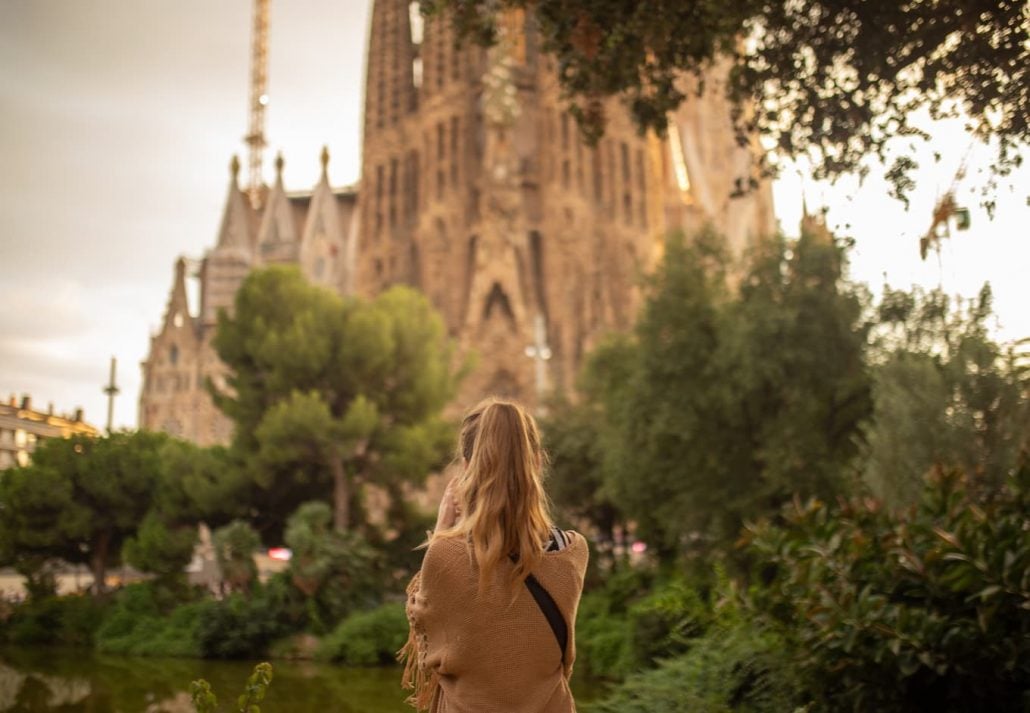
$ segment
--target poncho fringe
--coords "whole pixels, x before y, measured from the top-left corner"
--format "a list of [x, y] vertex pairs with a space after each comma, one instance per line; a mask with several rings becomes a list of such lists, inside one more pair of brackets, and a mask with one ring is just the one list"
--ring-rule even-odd
[[[425, 660], [427, 653], [427, 642], [426, 635], [416, 623], [412, 622], [409, 627], [409, 636], [405, 645], [397, 652], [397, 660], [404, 663], [404, 670], [402, 676], [402, 688], [414, 691], [405, 701], [419, 711], [429, 711], [439, 689], [439, 681], [436, 673], [426, 671]], [[406, 590], [409, 601], [416, 595], [420, 586], [421, 572], [413, 577]]]

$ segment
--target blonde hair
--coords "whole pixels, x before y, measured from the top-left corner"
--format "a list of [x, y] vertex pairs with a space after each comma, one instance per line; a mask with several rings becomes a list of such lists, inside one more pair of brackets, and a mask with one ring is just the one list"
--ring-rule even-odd
[[479, 570], [479, 589], [483, 591], [499, 565], [512, 555], [516, 556], [511, 585], [520, 586], [543, 556], [543, 544], [549, 535], [551, 524], [548, 500], [543, 488], [543, 471], [546, 461], [538, 428], [532, 416], [518, 403], [489, 397], [471, 410], [463, 419], [457, 454], [465, 461], [465, 468], [458, 477], [456, 493], [462, 516], [455, 526], [434, 536], [463, 536], [470, 542], [472, 553]]

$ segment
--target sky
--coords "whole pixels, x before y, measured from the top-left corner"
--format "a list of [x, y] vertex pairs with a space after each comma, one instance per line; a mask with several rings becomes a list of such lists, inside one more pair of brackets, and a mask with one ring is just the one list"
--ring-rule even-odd
[[[67, 414], [82, 406], [87, 422], [104, 426], [109, 359], [117, 357], [120, 394], [115, 401], [114, 426], [136, 427], [142, 361], [163, 316], [177, 256], [200, 258], [215, 242], [234, 152], [246, 163], [242, 137], [247, 131], [252, 0], [0, 0], [0, 319], [0, 398], [30, 394], [36, 407]], [[972, 208], [973, 229], [956, 234], [925, 262], [918, 257], [918, 237], [927, 230], [935, 198], [948, 187], [968, 144], [957, 124], [933, 126], [934, 148], [944, 156], [938, 165], [927, 156], [909, 209], [890, 197], [876, 172], [862, 184], [848, 178], [832, 186], [811, 182], [789, 168], [773, 188], [777, 214], [786, 233], [796, 233], [803, 191], [810, 209], [826, 207], [829, 226], [855, 239], [851, 275], [879, 292], [885, 281], [898, 288], [918, 283], [970, 297], [988, 280], [995, 292], [1000, 339], [1030, 337], [1030, 208], [1027, 204], [1030, 168], [1013, 177], [999, 192], [997, 215], [989, 221], [971, 191], [990, 152], [974, 148], [968, 179], [960, 184], [959, 198]], [[311, 189], [318, 177], [321, 146], [330, 148], [330, 179], [336, 186], [355, 182], [359, 174], [361, 106], [369, 4], [368, 0], [271, 0], [266, 175], [270, 180], [273, 155], [281, 149], [285, 158], [284, 180], [288, 190]]]

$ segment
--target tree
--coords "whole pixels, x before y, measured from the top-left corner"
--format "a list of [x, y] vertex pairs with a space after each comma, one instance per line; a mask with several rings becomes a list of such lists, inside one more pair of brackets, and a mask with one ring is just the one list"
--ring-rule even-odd
[[[747, 0], [643, 3], [632, 0], [558, 0], [550, 3], [525, 0], [422, 0], [424, 13], [450, 12], [460, 37], [488, 46], [498, 40], [498, 10], [528, 9], [544, 49], [557, 60], [559, 80], [586, 135], [597, 138], [606, 122], [600, 99], [622, 95], [639, 128], [665, 130], [668, 115], [693, 91], [711, 91], [713, 66], [725, 62], [730, 66], [726, 90], [735, 107], [734, 120], [742, 140], [756, 130], [786, 156], [813, 158], [818, 179], [866, 169], [862, 161], [870, 152], [883, 158], [890, 138], [925, 136], [909, 122], [912, 113], [924, 107], [935, 118], [963, 113], [974, 137], [997, 144], [994, 171], [1003, 175], [1021, 163], [1021, 150], [1030, 137], [1030, 24], [1026, 22], [1025, 3], [1017, 0], [953, 0], [901, 3], [822, 0], [782, 3]], [[903, 155], [887, 174], [901, 192], [908, 173], [914, 165], [910, 155]], [[701, 77], [708, 71], [708, 83], [683, 81], [686, 75]]]
[[1017, 467], [1021, 450], [1030, 445], [1030, 401], [1026, 375], [1017, 368], [1013, 354], [1002, 349], [988, 334], [987, 322], [991, 315], [991, 292], [987, 285], [973, 302], [954, 305], [941, 290], [909, 292], [887, 288], [878, 306], [873, 346], [874, 414], [865, 429], [864, 476], [876, 494], [894, 506], [914, 504], [923, 487], [923, 477], [935, 467], [959, 467], [974, 477], [971, 488], [982, 492], [996, 490]]
[[845, 251], [819, 223], [809, 223], [797, 241], [770, 239], [755, 248], [749, 273], [740, 286], [739, 297], [731, 303], [723, 358], [732, 375], [731, 408], [739, 412], [737, 424], [747, 438], [754, 463], [750, 469], [761, 474], [749, 487], [766, 492], [771, 505], [797, 492], [828, 498], [849, 488], [848, 474], [859, 449], [859, 430], [871, 412], [871, 378], [865, 361], [869, 327], [864, 314], [867, 294], [844, 280]]
[[68, 439], [49, 439], [35, 452], [30, 473], [48, 472], [47, 481], [55, 486], [55, 493], [68, 492], [62, 510], [46, 522], [38, 521], [35, 526], [46, 530], [58, 547], [53, 556], [87, 564], [93, 576], [93, 591], [104, 592], [107, 569], [112, 562], [117, 562], [124, 542], [133, 535], [149, 509], [161, 467], [159, 453], [167, 435], [140, 431], [115, 433], [101, 438], [74, 436]]
[[249, 592], [252, 584], [257, 578], [257, 569], [253, 558], [261, 543], [259, 535], [250, 525], [241, 520], [235, 520], [213, 532], [212, 541], [216, 558], [224, 580], [232, 591]]
[[46, 590], [48, 573], [55, 560], [88, 564], [92, 574], [94, 591], [103, 592], [108, 568], [123, 556], [140, 569], [166, 578], [180, 575], [190, 558], [198, 524], [204, 518], [222, 519], [224, 510], [232, 507], [224, 482], [225, 452], [202, 449], [157, 432], [121, 432], [99, 438], [77, 436], [67, 439], [48, 439], [35, 451], [31, 467], [11, 469], [0, 480], [0, 560], [9, 563], [28, 579], [29, 586]]
[[450, 348], [441, 320], [422, 295], [408, 288], [394, 287], [369, 302], [343, 297], [307, 283], [296, 268], [274, 267], [252, 272], [237, 293], [234, 315], [221, 314], [214, 345], [231, 372], [226, 391], [212, 390], [216, 403], [236, 424], [233, 449], [258, 487], [250, 507], [261, 528], [275, 534], [281, 529], [285, 517], [304, 501], [321, 498], [333, 501], [334, 527], [344, 532], [352, 527], [357, 487], [372, 482], [396, 490], [401, 483], [421, 479], [446, 456], [451, 434], [440, 414], [452, 394], [455, 381]]
[[58, 558], [72, 559], [77, 555], [75, 548], [59, 524], [68, 522], [67, 517], [75, 512], [72, 500], [72, 482], [53, 469], [31, 466], [23, 468], [13, 468], [0, 475], [0, 564], [13, 567], [26, 581], [26, 591], [31, 599], [39, 599], [57, 592], [53, 566]]
[[161, 445], [159, 453], [160, 466], [151, 495], [148, 510], [134, 535], [126, 539], [122, 552], [124, 560], [141, 571], [151, 573], [170, 585], [182, 579], [186, 568], [192, 557], [198, 534], [198, 526], [201, 521], [217, 525], [239, 509], [235, 491], [238, 487], [233, 476], [237, 472], [228, 467], [227, 453], [220, 447], [205, 449], [185, 441], [168, 439]]
[[156, 512], [149, 512], [141, 522], [135, 535], [127, 540], [122, 551], [123, 559], [140, 571], [156, 574], [159, 581], [169, 584], [174, 584], [183, 579], [184, 572], [191, 559], [197, 539], [196, 527], [171, 528]]
[[550, 459], [548, 492], [554, 503], [567, 518], [587, 521], [596, 531], [599, 546], [613, 547], [615, 540], [615, 527], [624, 519], [613, 497], [609, 494], [604, 477], [603, 412], [599, 405], [585, 397], [575, 404], [564, 398], [558, 398], [548, 404], [547, 413], [541, 422], [545, 449]]
[[775, 509], [794, 493], [831, 497], [847, 487], [842, 474], [855, 456], [860, 425], [869, 413], [869, 377], [864, 365], [865, 333], [860, 296], [842, 279], [843, 251], [828, 235], [807, 233], [795, 243], [772, 239], [751, 258], [737, 291], [727, 288], [724, 258], [718, 236], [707, 231], [690, 242], [675, 236], [667, 244], [663, 261], [647, 286], [646, 300], [633, 335], [614, 338], [589, 356], [585, 380], [586, 392], [603, 407], [602, 435], [604, 479], [615, 501], [664, 559], [677, 556], [689, 538], [700, 536], [716, 546], [734, 538], [744, 520]]
[[316, 627], [328, 630], [353, 609], [375, 602], [379, 594], [378, 557], [371, 547], [355, 532], [337, 532], [332, 526], [332, 512], [324, 502], [313, 501], [302, 505], [290, 516], [285, 533], [285, 541], [292, 554], [289, 571], [293, 585], [308, 598], [308, 611], [311, 621]]

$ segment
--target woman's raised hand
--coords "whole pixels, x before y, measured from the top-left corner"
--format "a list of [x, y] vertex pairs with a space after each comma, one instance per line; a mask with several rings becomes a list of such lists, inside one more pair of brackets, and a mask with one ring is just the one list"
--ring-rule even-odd
[[448, 529], [454, 526], [460, 516], [460, 507], [456, 492], [456, 479], [452, 478], [445, 488], [438, 511], [438, 516], [435, 528], [436, 532]]

